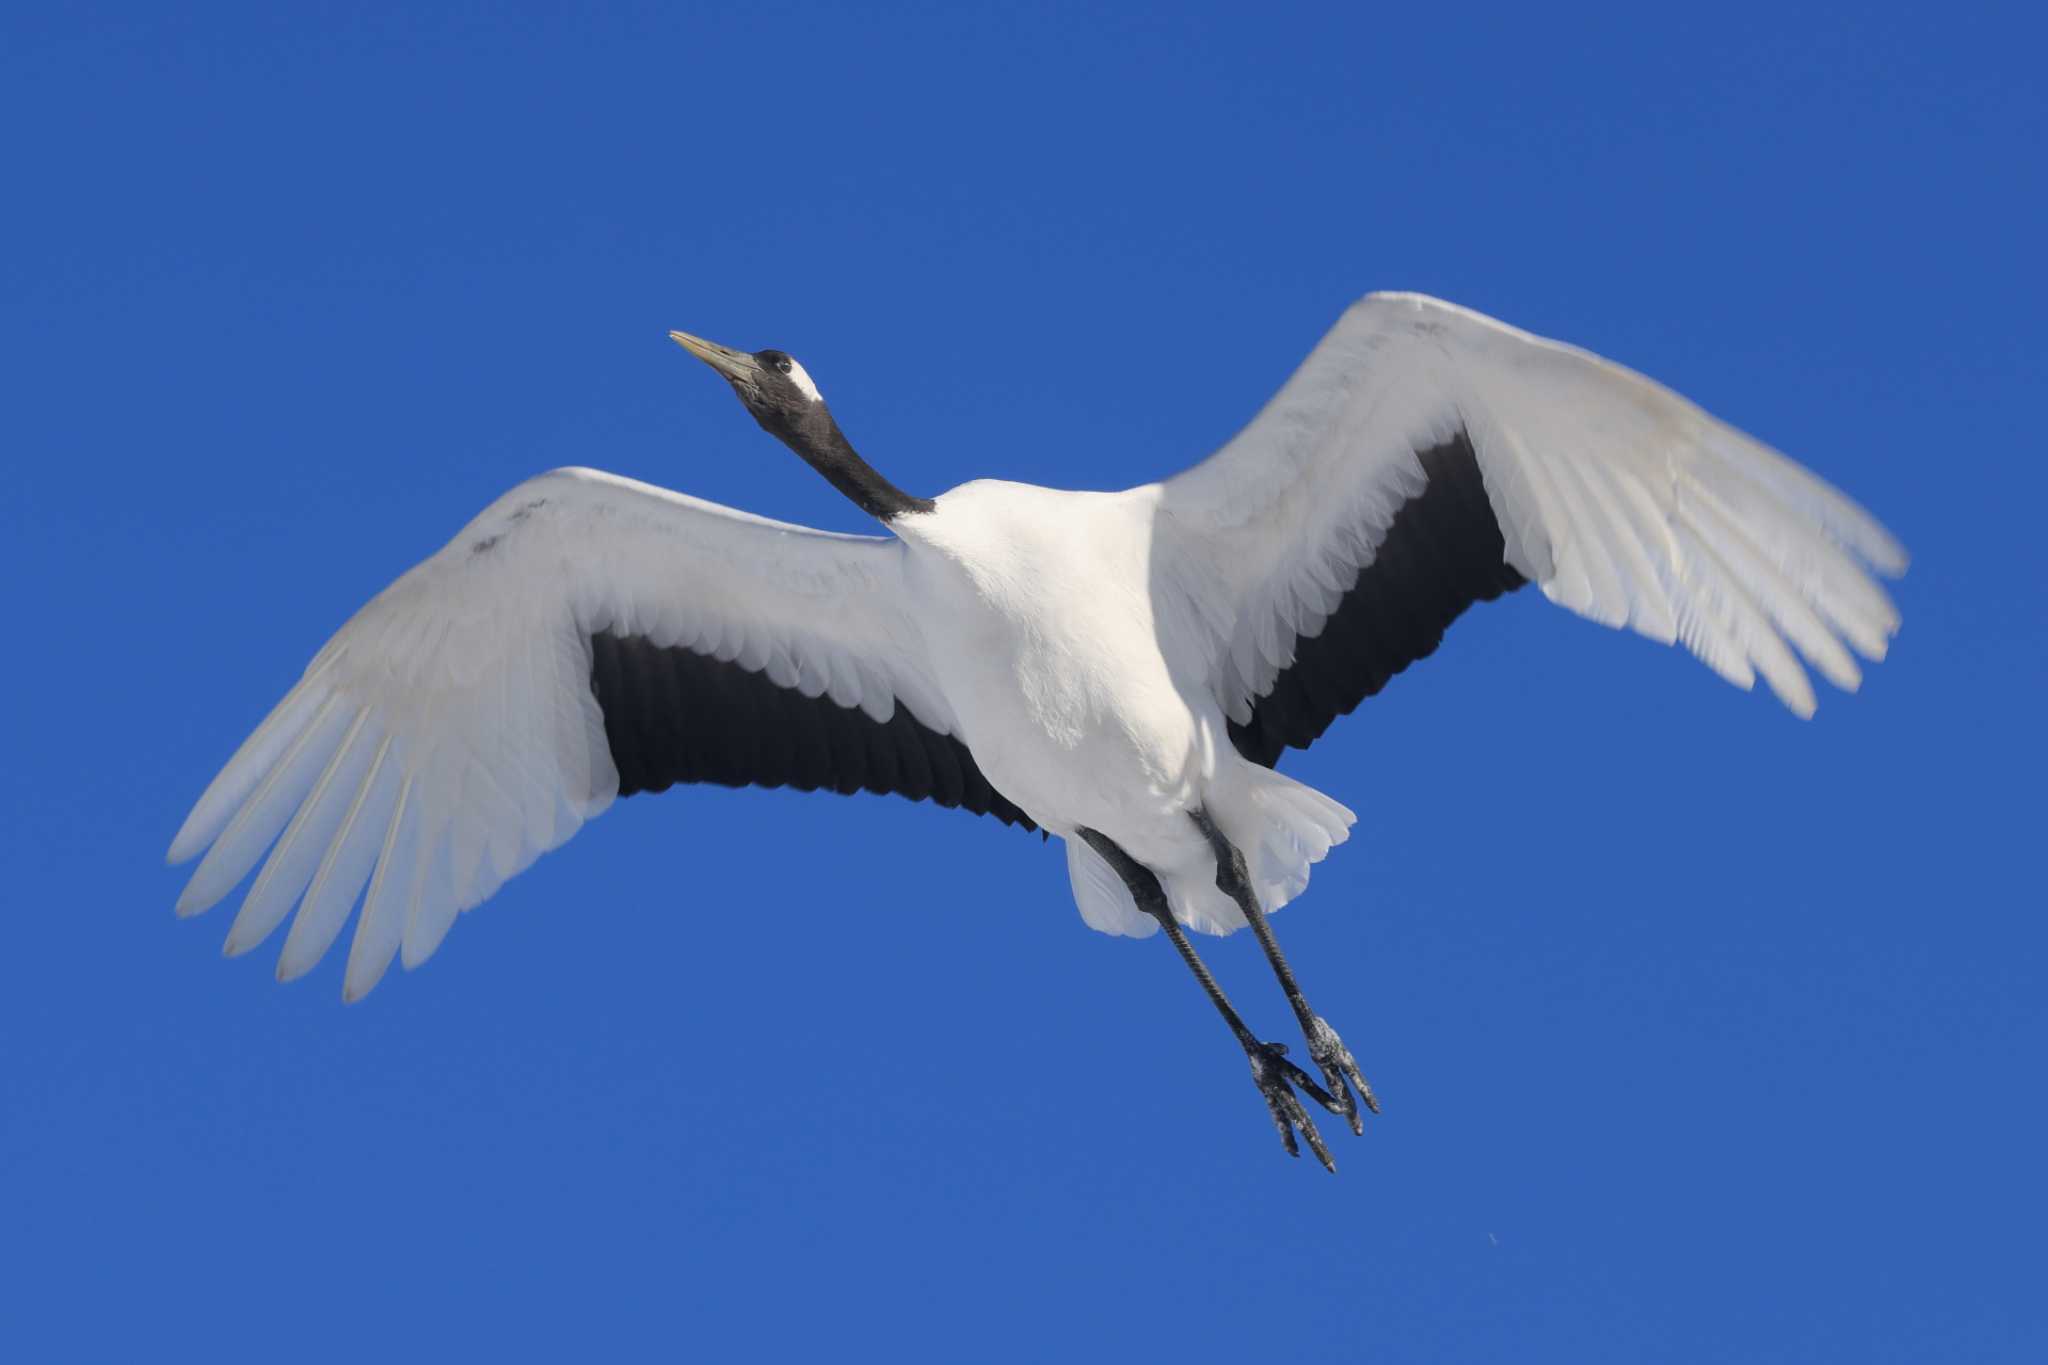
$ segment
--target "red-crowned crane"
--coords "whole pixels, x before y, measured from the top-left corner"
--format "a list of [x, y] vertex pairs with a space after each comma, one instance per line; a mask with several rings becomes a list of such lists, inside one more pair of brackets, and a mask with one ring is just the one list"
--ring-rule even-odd
[[[320, 959], [362, 897], [343, 985], [347, 1000], [371, 990], [396, 954], [410, 968], [434, 952], [454, 919], [623, 795], [691, 782], [897, 793], [1036, 827], [1064, 841], [1074, 895], [1086, 924], [1114, 935], [1165, 930], [1235, 1034], [1288, 1151], [1299, 1133], [1332, 1165], [1300, 1095], [1361, 1126], [1373, 1098], [1343, 1040], [1306, 1001], [1265, 919], [1306, 887], [1311, 866], [1346, 838], [1352, 811], [1272, 767], [1436, 645], [1461, 611], [1528, 583], [1576, 614], [1686, 648], [1739, 687], [1758, 677], [1802, 717], [1816, 702], [1798, 655], [1841, 689], [1859, 685], [1857, 655], [1880, 660], [1900, 618], [1871, 573], [1898, 575], [1907, 557], [1877, 521], [1807, 471], [1635, 372], [1452, 305], [1413, 294], [1374, 294], [1352, 307], [1251, 424], [1207, 460], [1168, 480], [1104, 494], [977, 480], [930, 499], [903, 492], [855, 453], [803, 366], [777, 349], [744, 354], [678, 331], [672, 338], [723, 376], [756, 419], [886, 528], [874, 538], [789, 526], [597, 471], [564, 468], [520, 484], [355, 614], [208, 788], [170, 847], [173, 863], [206, 853], [177, 906], [192, 915], [220, 901], [265, 857], [226, 941], [231, 955], [256, 947], [297, 909], [277, 969], [288, 980]], [[1320, 1083], [1245, 1025], [1202, 965], [1183, 928], [1224, 934], [1251, 925], [1302, 1027]]]

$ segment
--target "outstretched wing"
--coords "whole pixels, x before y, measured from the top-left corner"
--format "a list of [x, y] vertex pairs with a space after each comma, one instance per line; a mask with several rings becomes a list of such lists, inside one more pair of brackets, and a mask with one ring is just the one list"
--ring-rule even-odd
[[207, 851], [177, 906], [191, 915], [218, 903], [270, 849], [228, 936], [230, 954], [256, 947], [298, 906], [278, 967], [281, 979], [303, 974], [328, 950], [367, 883], [343, 990], [353, 1000], [373, 987], [397, 952], [409, 968], [433, 953], [453, 920], [624, 794], [689, 782], [893, 792], [1023, 823], [1022, 813], [987, 785], [925, 670], [923, 639], [900, 607], [900, 542], [788, 526], [596, 471], [564, 469], [528, 481], [497, 500], [445, 547], [378, 595], [338, 632], [200, 798], [169, 850], [175, 864]]
[[1794, 650], [1840, 688], [1855, 689], [1861, 677], [1853, 652], [1881, 660], [1900, 617], [1869, 571], [1895, 576], [1906, 568], [1905, 551], [1870, 515], [1806, 470], [1633, 371], [1438, 300], [1411, 294], [1373, 294], [1352, 307], [1251, 424], [1211, 458], [1159, 486], [1159, 557], [1206, 621], [1213, 688], [1241, 753], [1270, 765], [1286, 746], [1304, 747], [1408, 664], [1430, 653], [1462, 610], [1533, 580], [1550, 600], [1601, 623], [1684, 645], [1727, 680], [1747, 689], [1759, 674], [1794, 713], [1810, 716], [1816, 700]]

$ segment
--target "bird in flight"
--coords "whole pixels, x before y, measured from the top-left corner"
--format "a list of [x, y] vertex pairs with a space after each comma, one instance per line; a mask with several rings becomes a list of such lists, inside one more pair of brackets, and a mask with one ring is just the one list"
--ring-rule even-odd
[[[280, 980], [305, 974], [331, 946], [360, 898], [342, 994], [360, 999], [398, 957], [410, 969], [434, 953], [454, 920], [622, 796], [688, 782], [904, 794], [1060, 837], [1083, 921], [1110, 935], [1166, 934], [1236, 1038], [1286, 1151], [1299, 1155], [1297, 1135], [1334, 1171], [1308, 1102], [1339, 1116], [1358, 1134], [1376, 1101], [1343, 1038], [1308, 1002], [1268, 923], [1350, 828], [1353, 812], [1274, 767], [1435, 647], [1466, 607], [1529, 585], [1573, 613], [1685, 648], [1740, 688], [1759, 677], [1801, 717], [1816, 706], [1803, 661], [1843, 690], [1859, 686], [1858, 656], [1881, 660], [1900, 617], [1872, 574], [1900, 575], [1906, 554], [1874, 518], [1812, 474], [1638, 373], [1443, 301], [1388, 292], [1355, 303], [1250, 424], [1210, 457], [1170, 479], [1108, 493], [978, 479], [929, 499], [903, 491], [856, 453], [806, 369], [782, 350], [738, 351], [677, 331], [670, 337], [726, 380], [754, 418], [885, 528], [884, 536], [846, 536], [780, 523], [595, 470], [565, 467], [519, 484], [348, 620], [204, 792], [169, 848], [173, 864], [205, 854], [176, 906], [186, 916], [214, 906], [262, 862], [228, 933], [228, 955], [250, 951], [293, 915], [277, 967]], [[1186, 930], [1225, 934], [1251, 927], [1301, 1028], [1313, 1076], [1245, 1022], [1205, 968]]]

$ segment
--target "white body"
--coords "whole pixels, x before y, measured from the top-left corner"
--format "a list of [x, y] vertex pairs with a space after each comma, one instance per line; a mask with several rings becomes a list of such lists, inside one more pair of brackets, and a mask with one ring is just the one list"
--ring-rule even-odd
[[1243, 926], [1243, 915], [1215, 886], [1215, 859], [1189, 813], [1202, 807], [1251, 859], [1263, 905], [1276, 909], [1307, 883], [1307, 866], [1344, 837], [1353, 817], [1344, 807], [1238, 755], [1231, 745], [1190, 600], [1155, 564], [1153, 532], [1161, 498], [1157, 485], [1116, 493], [1073, 492], [979, 480], [941, 495], [934, 513], [900, 521], [910, 614], [923, 628], [934, 680], [951, 705], [955, 727], [992, 783], [1048, 831], [1068, 838], [1078, 901], [1088, 923], [1104, 931], [1144, 935], [1157, 929], [1075, 834], [1085, 828], [1100, 832], [1161, 876], [1180, 920], [1213, 933]]
[[558, 470], [515, 488], [348, 622], [204, 794], [171, 847], [173, 862], [208, 852], [178, 904], [183, 914], [212, 906], [264, 859], [227, 942], [231, 954], [253, 948], [299, 907], [278, 966], [282, 978], [310, 969], [363, 896], [343, 992], [355, 999], [375, 984], [395, 954], [412, 966], [436, 949], [453, 919], [608, 806], [619, 787], [592, 681], [591, 634], [609, 630], [735, 662], [783, 688], [887, 722], [900, 705], [931, 730], [963, 740], [993, 787], [1067, 844], [1076, 902], [1092, 927], [1137, 935], [1157, 928], [1074, 831], [1096, 829], [1160, 875], [1182, 921], [1222, 933], [1243, 920], [1214, 886], [1214, 861], [1187, 813], [1205, 807], [1249, 860], [1263, 905], [1292, 897], [1353, 818], [1339, 803], [1237, 755], [1226, 722], [1244, 722], [1374, 559], [1399, 508], [1427, 484], [1416, 451], [1466, 431], [1508, 564], [1572, 612], [1686, 647], [1739, 687], [1761, 676], [1795, 713], [1811, 714], [1815, 698], [1794, 650], [1841, 688], [1860, 681], [1853, 652], [1880, 659], [1899, 617], [1870, 572], [1902, 572], [1905, 554], [1876, 521], [1805, 470], [1632, 371], [1433, 299], [1375, 294], [1348, 312], [1256, 420], [1212, 457], [1173, 479], [1117, 493], [1065, 492], [1011, 483], [969, 482], [893, 524], [900, 537], [828, 536], [590, 470]]

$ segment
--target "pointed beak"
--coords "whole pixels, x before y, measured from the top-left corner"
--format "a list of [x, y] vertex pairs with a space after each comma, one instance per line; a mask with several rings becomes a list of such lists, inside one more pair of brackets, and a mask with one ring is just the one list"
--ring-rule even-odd
[[752, 381], [759, 370], [759, 363], [749, 354], [728, 348], [681, 331], [671, 331], [669, 335], [671, 339], [731, 382]]

